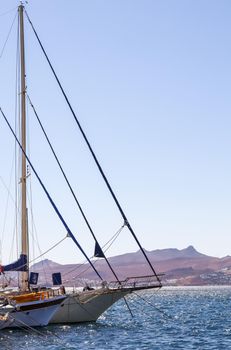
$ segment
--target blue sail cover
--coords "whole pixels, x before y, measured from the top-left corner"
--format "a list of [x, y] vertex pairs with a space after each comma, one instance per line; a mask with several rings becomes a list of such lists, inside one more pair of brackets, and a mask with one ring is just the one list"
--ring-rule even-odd
[[27, 260], [27, 256], [23, 254], [21, 254], [18, 260], [10, 264], [3, 266], [1, 266], [1, 272], [10, 271], [28, 271]]

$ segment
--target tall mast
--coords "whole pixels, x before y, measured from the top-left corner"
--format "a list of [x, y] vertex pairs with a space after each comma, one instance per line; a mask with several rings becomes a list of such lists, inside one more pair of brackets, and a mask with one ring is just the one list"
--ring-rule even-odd
[[[24, 152], [22, 152], [21, 169], [21, 241], [22, 255], [24, 255], [26, 264], [28, 264], [29, 251], [28, 242], [27, 217], [26, 189], [26, 156], [25, 158], [26, 150], [26, 94], [25, 71], [25, 58], [24, 35], [24, 8], [22, 4], [19, 7], [20, 36], [20, 59], [21, 67], [20, 65], [21, 79], [21, 89], [20, 93], [21, 101], [21, 142], [22, 148]], [[28, 290], [28, 271], [24, 271], [26, 272], [22, 272], [21, 287], [22, 292]]]

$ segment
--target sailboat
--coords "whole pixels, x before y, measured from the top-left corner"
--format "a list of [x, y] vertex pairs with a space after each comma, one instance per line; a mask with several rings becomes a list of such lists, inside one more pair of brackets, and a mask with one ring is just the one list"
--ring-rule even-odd
[[25, 94], [26, 90], [25, 79], [25, 64], [24, 41], [24, 19], [23, 15], [24, 9], [22, 4], [18, 8], [20, 28], [20, 45], [21, 69], [21, 145], [24, 152], [21, 152], [21, 165], [22, 163], [21, 175], [21, 254], [18, 260], [15, 262], [1, 267], [0, 273], [3, 273], [7, 271], [21, 271], [21, 282], [19, 291], [2, 292], [0, 296], [0, 329], [12, 327], [33, 326], [43, 326], [48, 324], [52, 317], [66, 297], [63, 295], [52, 296], [47, 292], [42, 291], [38, 292], [31, 292], [29, 282], [29, 271], [28, 267], [29, 247], [27, 220], [26, 175], [26, 159], [25, 155], [26, 149], [26, 119]]
[[[40, 324], [55, 323], [70, 323], [96, 321], [102, 313], [114, 304], [114, 303], [123, 297], [125, 302], [129, 309], [125, 296], [131, 293], [142, 290], [153, 289], [158, 289], [162, 287], [160, 276], [156, 272], [145, 251], [141, 245], [104, 173], [100, 164], [78, 120], [67, 96], [50, 61], [34, 27], [23, 5], [19, 5], [21, 49], [21, 80], [22, 138], [21, 143], [14, 132], [5, 114], [1, 108], [0, 111], [21, 150], [22, 156], [22, 176], [21, 180], [22, 194], [22, 253], [19, 260], [12, 266], [8, 266], [2, 267], [2, 271], [13, 270], [18, 270], [23, 266], [22, 273], [21, 292], [25, 294], [17, 296], [11, 294], [12, 298], [16, 304], [15, 313], [15, 319], [27, 323], [27, 319], [20, 319], [20, 310], [24, 311], [36, 305], [36, 309], [35, 313], [38, 312], [40, 305], [44, 308], [45, 303], [53, 305], [52, 312], [48, 311], [50, 306], [45, 308], [47, 312], [46, 320], [39, 320]], [[75, 194], [43, 127], [39, 119], [35, 108], [28, 97], [30, 104], [38, 119], [52, 152], [72, 194], [87, 226], [95, 242], [95, 257], [104, 258], [115, 279], [112, 284], [105, 282], [94, 264], [87, 255], [64, 219], [34, 167], [26, 151], [25, 134], [26, 113], [25, 102], [26, 89], [25, 82], [24, 35], [23, 17], [24, 11], [32, 28], [40, 46], [51, 69], [78, 127], [100, 173], [123, 219], [123, 226], [128, 229], [135, 240], [149, 267], [151, 274], [147, 276], [129, 277], [122, 281], [119, 279], [117, 274], [99, 243], [93, 230]], [[28, 240], [26, 206], [26, 164], [28, 163], [46, 195], [50, 203], [69, 236], [74, 242], [83, 255], [102, 283], [100, 287], [96, 288], [86, 288], [80, 291], [75, 290], [70, 293], [65, 293], [63, 288], [61, 288], [61, 295], [52, 298], [50, 295], [54, 293], [53, 289], [49, 288], [39, 292], [30, 292], [28, 272]], [[8, 305], [1, 308], [6, 310], [13, 305]], [[55, 284], [62, 285], [61, 278], [58, 279], [61, 281]], [[10, 315], [14, 313], [10, 309]], [[28, 325], [37, 325], [32, 323]], [[36, 319], [35, 315], [32, 317]]]

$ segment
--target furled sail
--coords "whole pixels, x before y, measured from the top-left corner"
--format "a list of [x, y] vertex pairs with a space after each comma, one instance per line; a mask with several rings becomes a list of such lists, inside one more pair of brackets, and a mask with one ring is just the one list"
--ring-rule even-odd
[[0, 267], [0, 273], [7, 271], [28, 271], [27, 258], [27, 256], [23, 254], [21, 254], [18, 260], [10, 264], [3, 266], [2, 264]]

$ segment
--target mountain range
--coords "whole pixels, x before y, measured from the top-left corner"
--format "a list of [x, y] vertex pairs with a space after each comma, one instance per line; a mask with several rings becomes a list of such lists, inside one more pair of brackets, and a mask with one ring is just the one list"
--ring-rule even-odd
[[[148, 257], [158, 274], [163, 274], [161, 278], [164, 285], [172, 285], [176, 286], [189, 285], [227, 285], [231, 284], [231, 257], [227, 256], [222, 258], [208, 256], [199, 252], [191, 245], [186, 248], [181, 250], [175, 248], [161, 249], [150, 251], [145, 250]], [[93, 283], [97, 278], [96, 274], [88, 264], [68, 264], [64, 265], [48, 260], [42, 260], [44, 261], [34, 264], [30, 270], [39, 273], [39, 283], [51, 284], [51, 275], [55, 272], [61, 272], [63, 283], [67, 286], [76, 286], [83, 285], [87, 283]], [[110, 263], [120, 280], [124, 280], [127, 277], [135, 276], [150, 275], [151, 271], [140, 250], [136, 252], [129, 253], [108, 258]], [[103, 278], [108, 281], [113, 281], [115, 279], [104, 259], [99, 259], [95, 262], [95, 266]]]

